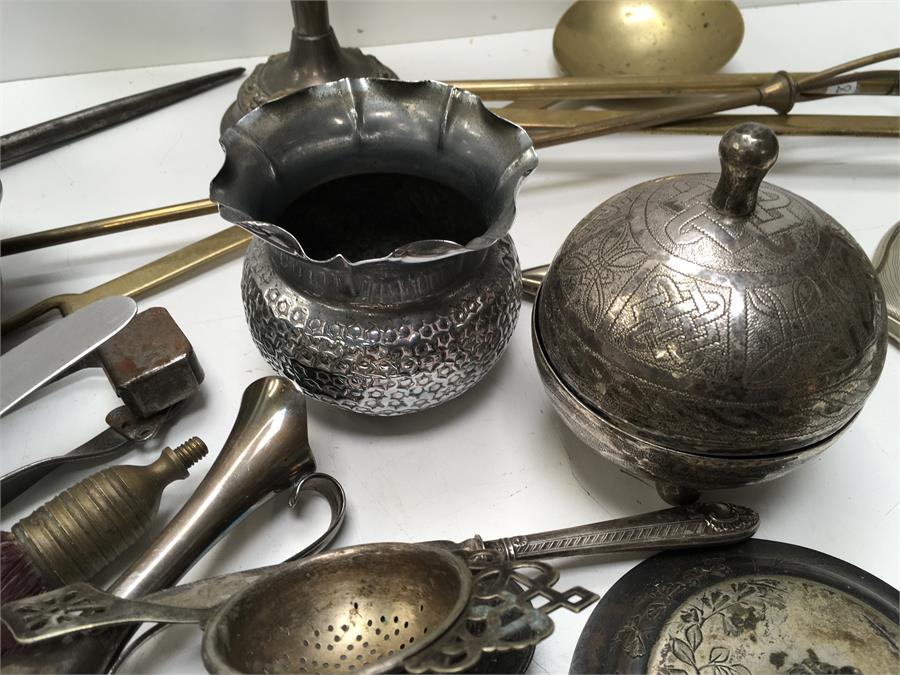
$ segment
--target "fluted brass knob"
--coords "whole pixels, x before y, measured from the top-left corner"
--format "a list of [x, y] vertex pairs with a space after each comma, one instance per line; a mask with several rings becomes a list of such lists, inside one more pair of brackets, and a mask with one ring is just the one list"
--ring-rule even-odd
[[12, 531], [25, 553], [46, 580], [62, 585], [92, 578], [136, 542], [144, 533], [158, 510], [163, 491], [172, 482], [186, 478], [190, 467], [207, 454], [207, 447], [201, 439], [194, 437], [174, 449], [166, 447], [156, 461], [146, 466], [116, 466], [100, 471], [61, 493], [12, 527]]

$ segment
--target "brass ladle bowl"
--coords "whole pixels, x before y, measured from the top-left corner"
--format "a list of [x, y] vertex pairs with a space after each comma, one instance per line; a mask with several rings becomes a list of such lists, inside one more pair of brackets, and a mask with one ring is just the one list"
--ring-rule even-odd
[[731, 0], [613, 0], [598, 2], [580, 0], [571, 6], [557, 24], [553, 39], [554, 54], [558, 62], [569, 74], [579, 76], [642, 75], [681, 75], [710, 73], [719, 70], [734, 56], [743, 39], [744, 25], [740, 11]]

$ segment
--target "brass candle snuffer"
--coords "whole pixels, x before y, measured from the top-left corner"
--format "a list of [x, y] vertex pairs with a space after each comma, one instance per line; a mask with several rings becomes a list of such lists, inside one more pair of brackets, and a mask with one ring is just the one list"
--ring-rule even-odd
[[[751, 105], [764, 105], [784, 113], [805, 92], [819, 90], [834, 81], [844, 81], [846, 75], [855, 69], [897, 57], [900, 50], [893, 49], [851, 61], [808, 76], [796, 79], [786, 73], [777, 74], [768, 86], [735, 92], [708, 100], [652, 111], [626, 114], [582, 126], [533, 134], [534, 147], [538, 148], [623, 131], [630, 131], [702, 116], [729, 109]], [[238, 228], [228, 228], [88, 292], [53, 297], [37, 304], [4, 321], [2, 325], [3, 332], [11, 331], [24, 325], [51, 309], [59, 309], [65, 314], [95, 298], [113, 292], [134, 297], [191, 272], [228, 254], [241, 252], [251, 238]], [[216, 206], [209, 200], [198, 201], [163, 208], [173, 216], [172, 220], [208, 214]], [[93, 235], [130, 227], [135, 221], [143, 219], [149, 212], [140, 212], [127, 217], [119, 217], [116, 225], [105, 219], [88, 228]], [[31, 246], [19, 240], [20, 251]]]
[[[332, 520], [325, 533], [290, 560], [310, 555], [328, 545], [338, 531], [344, 517], [344, 496], [339, 484], [330, 476], [315, 472], [315, 461], [307, 438], [306, 401], [295, 385], [282, 377], [266, 377], [246, 387], [232, 430], [210, 469], [185, 504], [138, 558], [115, 581], [108, 591], [121, 598], [136, 598], [169, 586], [178, 580], [244, 515], [276, 492], [292, 490], [291, 506], [304, 495], [314, 491], [326, 498], [332, 510]], [[126, 628], [95, 632], [71, 642], [59, 643], [36, 650], [21, 650], [4, 657], [3, 672], [103, 672], [132, 635], [134, 630]]]
[[[300, 561], [203, 580], [128, 602], [83, 583], [2, 607], [2, 619], [22, 641], [33, 643], [87, 630], [137, 621], [198, 622], [204, 625], [203, 660], [209, 672], [288, 672], [315, 673], [333, 670], [372, 673], [392, 672], [401, 667], [408, 672], [468, 672], [485, 651], [523, 649], [547, 637], [554, 627], [547, 615], [561, 607], [577, 612], [593, 603], [598, 596], [580, 587], [560, 591], [553, 588], [559, 573], [539, 560], [554, 557], [732, 544], [752, 536], [759, 524], [758, 514], [744, 507], [725, 504], [705, 504], [650, 513], [612, 521], [490, 541], [476, 537], [460, 543], [438, 541], [419, 544], [378, 543], [340, 549]], [[547, 602], [535, 610], [529, 602], [542, 597]], [[519, 591], [510, 590], [510, 579], [520, 583]]]

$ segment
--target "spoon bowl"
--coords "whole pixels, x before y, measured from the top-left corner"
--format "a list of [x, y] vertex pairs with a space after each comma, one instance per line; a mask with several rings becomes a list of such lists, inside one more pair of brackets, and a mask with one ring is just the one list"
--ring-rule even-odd
[[710, 73], [719, 70], [733, 57], [742, 42], [744, 26], [740, 11], [731, 0], [613, 0], [598, 2], [579, 0], [568, 9], [557, 25], [553, 40], [554, 55], [566, 73], [575, 76], [651, 75], [681, 75]]

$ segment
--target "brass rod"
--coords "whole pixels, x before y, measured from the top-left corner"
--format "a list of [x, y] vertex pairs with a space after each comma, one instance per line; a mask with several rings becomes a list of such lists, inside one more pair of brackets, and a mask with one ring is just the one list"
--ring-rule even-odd
[[[746, 122], [758, 122], [766, 125], [779, 135], [880, 137], [900, 137], [900, 116], [834, 115], [717, 114], [708, 117], [677, 122], [641, 130], [650, 133], [683, 134], [721, 134], [738, 124]], [[528, 131], [567, 128], [614, 119], [623, 113], [603, 110], [542, 110], [503, 107], [492, 111], [508, 120], [523, 127]]]
[[861, 67], [900, 57], [900, 49], [891, 49], [855, 59], [798, 79], [785, 72], [776, 73], [765, 85], [752, 89], [737, 91], [703, 100], [647, 111], [630, 113], [584, 125], [532, 135], [534, 146], [539, 148], [626, 131], [636, 130], [709, 115], [720, 112], [752, 105], [763, 105], [782, 113], [787, 113], [802, 94], [810, 94], [814, 89], [824, 87], [843, 74]]
[[125, 214], [8, 238], [0, 240], [0, 256], [11, 255], [41, 248], [128, 230], [180, 220], [186, 218], [215, 213], [217, 209], [216, 205], [207, 199], [161, 207], [144, 211]]
[[888, 60], [900, 58], [900, 47], [887, 50], [861, 57], [826, 69], [816, 73], [803, 74], [794, 78], [799, 88], [807, 90], [823, 86], [833, 77], [847, 73], [854, 70]]
[[736, 92], [706, 100], [668, 107], [657, 110], [620, 114], [610, 118], [599, 120], [583, 125], [545, 132], [531, 133], [534, 148], [542, 148], [619, 132], [632, 131], [698, 117], [704, 117], [725, 110], [760, 104], [763, 99], [763, 94], [758, 88]]
[[50, 310], [56, 309], [65, 315], [97, 300], [112, 295], [125, 295], [135, 299], [180, 278], [202, 270], [208, 265], [232, 253], [242, 252], [249, 243], [251, 235], [237, 226], [233, 226], [184, 247], [96, 287], [80, 293], [59, 295], [46, 299], [11, 317], [2, 321], [0, 332], [6, 334], [21, 327]]
[[[497, 80], [459, 80], [448, 83], [467, 90], [486, 100], [523, 100], [528, 99], [595, 100], [607, 98], [651, 98], [675, 96], [722, 94], [744, 89], [750, 89], [765, 85], [772, 77], [771, 73], [731, 73], [696, 76], [665, 76], [568, 77]], [[900, 91], [898, 87], [899, 71], [883, 70], [860, 73], [855, 93], [866, 95], [897, 95]], [[803, 78], [818, 74], [805, 72], [791, 74], [796, 78]]]

